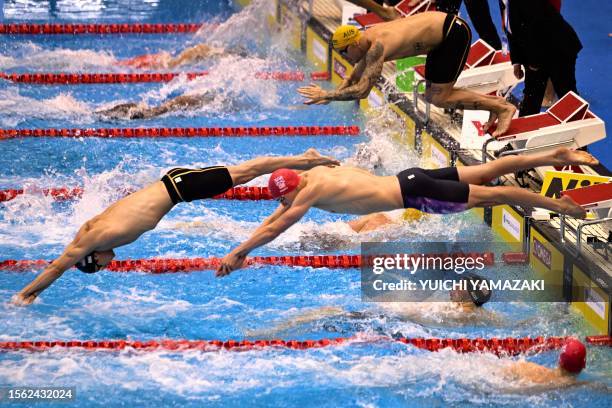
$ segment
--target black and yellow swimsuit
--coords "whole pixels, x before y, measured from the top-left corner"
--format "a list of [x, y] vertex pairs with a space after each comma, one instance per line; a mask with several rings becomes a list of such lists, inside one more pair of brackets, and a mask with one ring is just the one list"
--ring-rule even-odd
[[211, 198], [228, 190], [233, 186], [233, 181], [227, 167], [221, 166], [213, 166], [199, 169], [177, 168], [172, 169], [165, 174], [161, 180], [166, 187], [171, 199], [174, 204], [181, 202], [190, 202], [196, 200]]
[[433, 83], [442, 84], [456, 81], [462, 71], [468, 56], [471, 44], [471, 31], [469, 26], [465, 21], [453, 14], [447, 14], [443, 27], [443, 40], [438, 46], [427, 54], [425, 73], [425, 79]]

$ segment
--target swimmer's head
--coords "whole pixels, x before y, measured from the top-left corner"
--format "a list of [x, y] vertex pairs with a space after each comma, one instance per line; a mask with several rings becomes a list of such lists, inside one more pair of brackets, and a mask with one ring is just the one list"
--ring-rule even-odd
[[492, 291], [486, 288], [480, 288], [481, 282], [486, 281], [478, 275], [471, 273], [463, 273], [460, 279], [466, 281], [467, 286], [466, 290], [454, 290], [450, 291], [450, 297], [453, 302], [472, 302], [476, 306], [480, 307], [489, 301], [492, 295]]
[[351, 62], [357, 62], [365, 53], [360, 50], [357, 46], [362, 36], [362, 32], [354, 26], [346, 25], [342, 25], [336, 29], [332, 36], [332, 45], [334, 49]]
[[362, 35], [359, 29], [354, 26], [346, 25], [342, 25], [336, 29], [332, 36], [332, 47], [338, 51], [341, 51], [345, 49], [350, 45], [352, 45], [358, 42]]
[[288, 169], [278, 169], [271, 174], [268, 184], [269, 190], [273, 199], [278, 199], [282, 200], [294, 198], [295, 194], [291, 194], [298, 188], [300, 181], [300, 177], [295, 171]]
[[567, 372], [574, 374], [578, 374], [585, 368], [586, 362], [586, 349], [583, 343], [576, 339], [570, 339], [565, 344], [559, 357], [559, 364], [560, 368]]
[[94, 273], [98, 271], [103, 268], [111, 262], [115, 255], [114, 251], [110, 250], [105, 251], [96, 251], [92, 252], [85, 257], [76, 264], [75, 263], [75, 267], [84, 273]]

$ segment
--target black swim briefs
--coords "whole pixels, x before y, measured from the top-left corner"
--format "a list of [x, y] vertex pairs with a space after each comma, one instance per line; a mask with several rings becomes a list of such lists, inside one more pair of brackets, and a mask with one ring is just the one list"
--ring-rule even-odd
[[403, 198], [404, 208], [414, 208], [424, 212], [442, 214], [459, 212], [467, 210], [469, 194], [469, 184], [459, 181], [458, 171], [456, 167], [445, 168], [432, 170], [427, 170], [419, 168], [413, 168], [405, 170], [397, 174], [399, 180], [401, 192]]
[[165, 185], [173, 203], [176, 204], [180, 202], [190, 202], [196, 200], [211, 198], [228, 190], [233, 186], [233, 182], [227, 167], [219, 166], [213, 166], [199, 169], [175, 168], [169, 171], [163, 176], [161, 180]]
[[438, 46], [427, 54], [425, 73], [426, 80], [431, 82], [440, 84], [453, 82], [457, 80], [464, 66], [467, 59], [471, 44], [471, 31], [468, 25], [465, 21], [453, 14], [447, 14], [443, 27], [443, 40]]

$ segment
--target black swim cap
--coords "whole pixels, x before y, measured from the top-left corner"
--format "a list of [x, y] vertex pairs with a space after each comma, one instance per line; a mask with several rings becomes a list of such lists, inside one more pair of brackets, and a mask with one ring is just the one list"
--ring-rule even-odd
[[81, 272], [90, 274], [98, 271], [102, 268], [97, 262], [95, 258], [95, 252], [92, 252], [84, 258], [75, 264], [75, 267], [81, 271]]
[[481, 284], [487, 280], [473, 273], [465, 273], [461, 276], [463, 280], [467, 281], [467, 290], [473, 302], [476, 306], [481, 306], [489, 301], [492, 295], [492, 291], [487, 288], [480, 288]]

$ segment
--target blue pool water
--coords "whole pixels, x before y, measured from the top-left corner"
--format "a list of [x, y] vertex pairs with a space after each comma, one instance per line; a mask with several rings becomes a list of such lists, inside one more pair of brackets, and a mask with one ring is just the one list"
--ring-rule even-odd
[[[26, 187], [27, 194], [0, 205], [0, 259], [51, 259], [59, 254], [81, 224], [119, 198], [121, 188], [138, 188], [156, 180], [170, 167], [233, 164], [261, 155], [299, 154], [311, 146], [348, 164], [372, 165], [356, 154], [364, 142], [382, 158], [381, 173], [390, 174], [419, 163], [416, 155], [395, 144], [390, 135], [398, 124], [387, 122], [384, 110], [366, 117], [350, 103], [303, 109], [295, 91], [299, 84], [252, 81], [253, 70], [315, 69], [283, 44], [282, 35], [270, 35], [262, 25], [249, 28], [249, 47], [258, 54], [247, 61], [227, 58], [201, 66], [219, 73], [190, 83], [180, 79], [170, 84], [55, 87], [0, 85], [0, 127], [231, 126], [358, 124], [364, 130], [359, 137], [308, 137], [156, 139], [128, 140], [18, 139], [3, 142], [0, 163], [0, 189]], [[435, 354], [395, 343], [365, 341], [339, 346], [307, 351], [277, 350], [208, 353], [55, 351], [44, 353], [0, 353], [0, 386], [76, 386], [78, 406], [417, 406], [608, 406], [611, 380], [610, 350], [590, 347], [586, 370], [579, 376], [593, 385], [542, 393], [505, 381], [498, 374], [509, 361], [489, 355], [462, 355], [446, 350]], [[585, 335], [592, 330], [563, 304], [490, 303], [485, 308], [499, 316], [494, 323], [452, 324], [453, 313], [442, 304], [409, 305], [422, 319], [403, 319], [399, 311], [360, 301], [360, 271], [277, 267], [245, 269], [219, 280], [209, 271], [167, 275], [103, 272], [90, 276], [69, 270], [28, 309], [9, 305], [10, 297], [36, 276], [34, 271], [19, 273], [0, 272], [0, 341], [70, 339], [251, 339], [262, 338], [311, 339], [360, 335], [366, 340], [382, 334], [415, 337]], [[117, 249], [117, 258], [222, 256], [249, 236], [261, 220], [275, 208], [273, 202], [208, 201], [177, 205], [158, 227], [130, 245]], [[256, 251], [254, 255], [358, 253], [360, 241], [496, 241], [490, 229], [468, 214], [428, 217], [419, 222], [403, 222], [378, 232], [358, 236], [343, 223], [352, 218], [312, 209], [303, 220], [274, 242]], [[179, 48], [198, 40], [186, 36], [126, 37], [17, 38], [0, 44], [0, 62], [14, 71], [49, 70], [62, 63], [65, 70], [96, 71], [114, 68], [114, 58]], [[182, 112], [147, 121], [103, 122], [92, 111], [123, 101], [158, 103], [171, 95], [213, 88], [219, 93], [215, 103], [196, 112]], [[141, 21], [178, 21], [199, 15], [184, 12], [184, 3], [158, 2], [142, 10]], [[217, 41], [241, 41], [245, 33], [240, 22], [263, 20], [260, 9], [233, 14]], [[40, 195], [39, 189], [51, 186], [86, 186], [81, 200], [56, 203]], [[224, 21], [232, 11], [227, 2], [197, 2], [196, 8]], [[120, 1], [105, 1], [108, 11], [94, 20], [121, 20]], [[546, 352], [527, 359], [554, 368], [558, 352]], [[286, 325], [296, 317], [322, 309], [328, 312], [301, 324]], [[333, 310], [369, 312], [364, 319], [352, 319], [329, 312]], [[263, 176], [249, 184], [264, 185]], [[48, 19], [44, 13], [31, 18]]]

